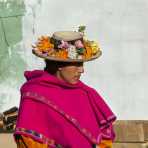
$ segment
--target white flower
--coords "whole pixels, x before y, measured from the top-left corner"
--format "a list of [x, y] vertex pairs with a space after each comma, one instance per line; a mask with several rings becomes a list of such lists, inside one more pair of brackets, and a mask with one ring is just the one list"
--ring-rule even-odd
[[68, 52], [68, 57], [71, 59], [76, 59], [77, 58], [77, 54], [76, 47], [72, 45], [71, 44], [67, 50]]

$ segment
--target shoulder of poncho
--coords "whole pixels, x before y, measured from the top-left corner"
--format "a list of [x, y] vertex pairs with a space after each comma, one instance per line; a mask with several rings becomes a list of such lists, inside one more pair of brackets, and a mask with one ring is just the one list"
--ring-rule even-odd
[[87, 89], [87, 90], [92, 92], [93, 93], [98, 93], [98, 91], [94, 88], [93, 87], [88, 85], [84, 83], [83, 84], [84, 88]]
[[40, 84], [37, 83], [37, 80], [33, 80], [33, 82], [31, 81], [27, 81], [22, 84], [20, 88], [20, 92], [23, 93], [25, 91], [29, 91], [33, 89], [31, 89], [35, 83], [36, 86]]

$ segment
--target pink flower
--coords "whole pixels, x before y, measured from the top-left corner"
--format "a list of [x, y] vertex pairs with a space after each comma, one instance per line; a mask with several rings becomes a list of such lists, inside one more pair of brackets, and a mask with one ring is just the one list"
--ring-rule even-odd
[[62, 40], [60, 45], [58, 45], [58, 48], [68, 48], [69, 46], [68, 42]]
[[81, 41], [82, 40], [78, 40], [75, 42], [75, 46], [78, 48], [83, 48], [84, 46]]

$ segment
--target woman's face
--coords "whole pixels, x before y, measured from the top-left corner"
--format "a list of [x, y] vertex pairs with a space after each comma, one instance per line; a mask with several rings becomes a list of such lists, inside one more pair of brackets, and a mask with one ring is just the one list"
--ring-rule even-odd
[[71, 84], [76, 84], [80, 78], [81, 74], [85, 72], [84, 71], [83, 62], [77, 62], [79, 63], [75, 62], [77, 63], [69, 63], [65, 66], [59, 68], [58, 70], [57, 77]]

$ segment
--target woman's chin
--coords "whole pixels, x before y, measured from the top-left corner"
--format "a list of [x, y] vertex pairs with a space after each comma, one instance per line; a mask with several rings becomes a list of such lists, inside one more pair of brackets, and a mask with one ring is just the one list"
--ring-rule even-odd
[[76, 80], [71, 81], [67, 82], [73, 85], [78, 83], [79, 79], [77, 80]]

